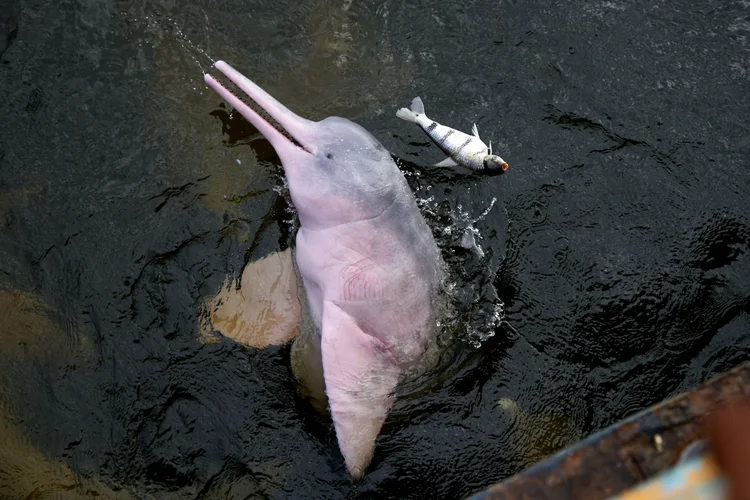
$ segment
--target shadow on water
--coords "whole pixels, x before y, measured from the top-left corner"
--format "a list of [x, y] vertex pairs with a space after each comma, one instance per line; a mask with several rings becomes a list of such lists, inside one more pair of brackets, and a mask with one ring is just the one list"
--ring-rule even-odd
[[[0, 305], [3, 315], [0, 319], [0, 330], [3, 334], [0, 350], [0, 362], [3, 366], [0, 388], [4, 388], [9, 381], [18, 378], [31, 379], [24, 398], [34, 397], [34, 387], [50, 387], [49, 375], [42, 367], [54, 366], [63, 378], [83, 364], [91, 361], [91, 346], [85, 338], [80, 338], [55, 324], [53, 311], [38, 298], [19, 292], [0, 291]], [[50, 495], [105, 495], [109, 498], [126, 498], [111, 490], [97, 477], [85, 479], [78, 478], [66, 460], [53, 461], [31, 443], [26, 434], [24, 412], [19, 408], [23, 406], [17, 399], [6, 397], [4, 391], [0, 401], [0, 490], [3, 498], [44, 498]]]
[[[59, 493], [59, 497], [186, 498], [304, 497], [315, 498], [456, 498], [511, 475], [550, 453], [632, 413], [750, 358], [750, 264], [748, 80], [746, 3], [729, 1], [719, 9], [709, 2], [596, 2], [583, 5], [555, 2], [359, 2], [355, 0], [162, 2], [14, 0], [0, 16], [0, 220], [0, 498]], [[276, 156], [267, 142], [203, 86], [202, 75], [214, 58], [228, 60], [299, 114], [315, 119], [334, 113], [360, 122], [396, 156], [450, 267], [457, 314], [447, 325], [461, 340], [448, 349], [439, 370], [404, 391], [385, 423], [369, 473], [356, 485], [346, 475], [332, 430], [314, 419], [296, 395], [288, 345], [254, 349], [220, 337], [203, 343], [199, 326], [206, 299], [241, 277], [246, 266], [291, 247], [296, 223]], [[465, 131], [474, 123], [511, 165], [507, 174], [494, 177], [428, 167], [443, 157], [417, 128], [395, 119], [394, 112], [420, 94], [431, 118]]]

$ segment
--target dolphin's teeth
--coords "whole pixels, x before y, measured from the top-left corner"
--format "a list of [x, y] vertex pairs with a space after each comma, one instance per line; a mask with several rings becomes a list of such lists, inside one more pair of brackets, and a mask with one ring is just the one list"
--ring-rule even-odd
[[275, 129], [287, 138], [288, 140], [301, 149], [306, 149], [292, 136], [257, 103], [249, 96], [243, 92], [236, 90], [238, 89], [230, 80], [228, 85], [223, 79], [223, 75], [219, 74], [219, 77], [211, 75], [221, 86], [249, 107]]

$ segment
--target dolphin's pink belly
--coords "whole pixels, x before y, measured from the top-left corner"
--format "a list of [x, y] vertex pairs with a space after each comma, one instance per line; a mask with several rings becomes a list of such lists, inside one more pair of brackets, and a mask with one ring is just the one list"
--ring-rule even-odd
[[393, 393], [403, 372], [418, 364], [423, 357], [431, 332], [429, 326], [438, 270], [430, 275], [422, 274], [419, 260], [425, 253], [419, 248], [410, 248], [379, 220], [365, 220], [316, 231], [300, 230], [297, 235], [296, 259], [307, 293], [309, 308], [318, 329], [326, 392], [340, 447], [350, 473], [355, 477], [360, 477], [374, 453], [375, 441], [393, 401]]
[[423, 351], [428, 322], [430, 318], [434, 285], [429, 279], [415, 273], [414, 250], [402, 247], [398, 241], [378, 230], [375, 223], [364, 221], [315, 232], [300, 230], [297, 237], [296, 258], [307, 290], [310, 309], [317, 326], [321, 328], [321, 310], [324, 301], [331, 301], [352, 316], [363, 331], [383, 342], [399, 364], [410, 365]]

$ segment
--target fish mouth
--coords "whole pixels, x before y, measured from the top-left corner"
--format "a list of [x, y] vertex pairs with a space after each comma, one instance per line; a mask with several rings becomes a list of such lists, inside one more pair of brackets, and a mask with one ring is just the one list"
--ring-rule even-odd
[[[253, 82], [222, 60], [215, 62], [214, 67], [224, 75], [237, 90], [235, 90], [208, 73], [204, 74], [204, 82], [216, 92], [229, 104], [250, 122], [272, 145], [281, 159], [295, 153], [304, 152], [311, 155], [315, 155], [315, 148], [311, 136], [310, 129], [314, 123], [295, 114]], [[249, 101], [261, 110], [256, 110], [244, 100]]]

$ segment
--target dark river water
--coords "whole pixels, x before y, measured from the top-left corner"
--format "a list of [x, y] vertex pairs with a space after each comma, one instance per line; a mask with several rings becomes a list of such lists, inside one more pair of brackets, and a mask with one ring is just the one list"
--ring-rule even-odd
[[[473, 1], [251, 0], [4, 0], [0, 17], [0, 498], [458, 498], [502, 479], [609, 424], [750, 358], [750, 198], [750, 2], [743, 0]], [[355, 120], [373, 133], [397, 158], [441, 247], [461, 302], [452, 357], [427, 385], [396, 402], [378, 439], [374, 460], [361, 482], [348, 479], [332, 428], [318, 420], [296, 396], [288, 346], [253, 349], [226, 339], [200, 340], [201, 303], [246, 264], [291, 246], [296, 225], [279, 162], [269, 144], [204, 86], [202, 76], [214, 59], [227, 60], [300, 115], [317, 120], [333, 114]], [[473, 122], [511, 166], [506, 175], [492, 176], [429, 167], [444, 157], [417, 127], [397, 119], [394, 112], [419, 94], [432, 118], [467, 132]], [[466, 230], [474, 230], [481, 251], [460, 246]]]

